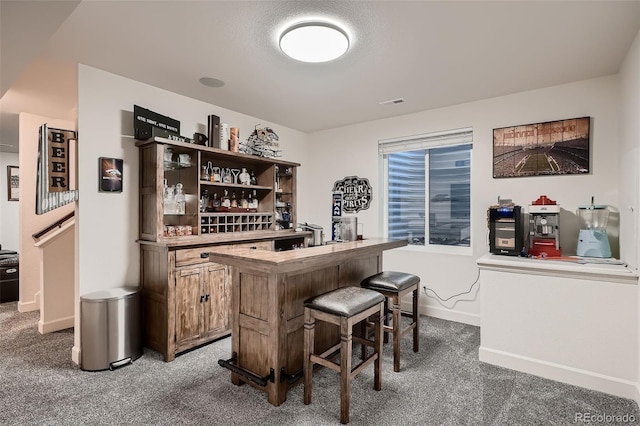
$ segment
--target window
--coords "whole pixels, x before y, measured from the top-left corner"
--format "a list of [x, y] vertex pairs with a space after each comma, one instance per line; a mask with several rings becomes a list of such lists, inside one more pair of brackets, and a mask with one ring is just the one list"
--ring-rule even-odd
[[406, 239], [410, 245], [435, 246], [453, 246], [470, 247], [470, 226], [471, 222], [470, 209], [472, 131], [468, 128], [411, 137], [379, 141], [379, 151], [383, 164], [387, 202], [385, 207], [386, 229], [389, 238]]

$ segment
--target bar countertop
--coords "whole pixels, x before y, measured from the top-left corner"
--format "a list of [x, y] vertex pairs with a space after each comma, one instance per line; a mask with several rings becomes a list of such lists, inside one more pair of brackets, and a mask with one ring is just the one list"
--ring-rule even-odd
[[381, 238], [368, 238], [363, 240], [328, 244], [300, 249], [284, 251], [276, 251], [258, 250], [246, 248], [229, 248], [221, 247], [214, 252], [210, 252], [210, 260], [214, 262], [260, 270], [268, 270], [274, 272], [285, 272], [303, 267], [315, 267], [327, 262], [331, 262], [338, 258], [345, 256], [353, 257], [369, 255], [372, 251], [381, 251], [407, 246], [406, 240], [396, 240]]

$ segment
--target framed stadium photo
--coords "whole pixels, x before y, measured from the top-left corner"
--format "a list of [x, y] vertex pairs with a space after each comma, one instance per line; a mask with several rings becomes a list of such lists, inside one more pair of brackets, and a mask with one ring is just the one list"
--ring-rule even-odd
[[578, 118], [532, 124], [522, 125], [493, 129], [493, 178], [578, 174], [588, 174], [590, 170], [590, 117]]

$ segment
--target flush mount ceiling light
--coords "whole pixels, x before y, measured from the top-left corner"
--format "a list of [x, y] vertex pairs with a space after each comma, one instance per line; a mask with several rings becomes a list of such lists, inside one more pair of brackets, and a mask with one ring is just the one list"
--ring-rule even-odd
[[325, 22], [303, 22], [294, 25], [288, 28], [281, 34], [279, 42], [281, 50], [288, 56], [299, 61], [315, 63], [331, 61], [343, 55], [349, 49], [349, 39], [345, 31], [336, 25]]

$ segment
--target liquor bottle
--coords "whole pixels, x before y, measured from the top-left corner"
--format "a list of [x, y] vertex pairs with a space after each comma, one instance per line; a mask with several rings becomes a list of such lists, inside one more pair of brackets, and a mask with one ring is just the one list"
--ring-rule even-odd
[[202, 212], [206, 212], [209, 205], [209, 197], [208, 190], [204, 189], [203, 192], [200, 202], [200, 211]]
[[219, 207], [221, 206], [221, 202], [219, 198], [217, 193], [214, 193], [212, 202], [212, 206], [214, 209]]
[[184, 215], [186, 211], [186, 198], [184, 193], [183, 192], [183, 184], [179, 183], [177, 183], [176, 188], [175, 200], [176, 206], [176, 211], [175, 213], [180, 215]]
[[246, 197], [245, 198], [245, 193], [243, 190], [241, 193], [240, 203], [240, 207], [244, 208], [244, 209], [248, 208], [248, 201]]
[[235, 190], [232, 194], [231, 198], [230, 207], [234, 208], [238, 207], [238, 205]]
[[258, 199], [256, 194], [256, 190], [253, 190], [253, 206], [250, 207], [257, 210], [258, 208]]
[[221, 204], [222, 204], [223, 207], [230, 207], [231, 205], [231, 201], [228, 195], [228, 191], [225, 189]]

